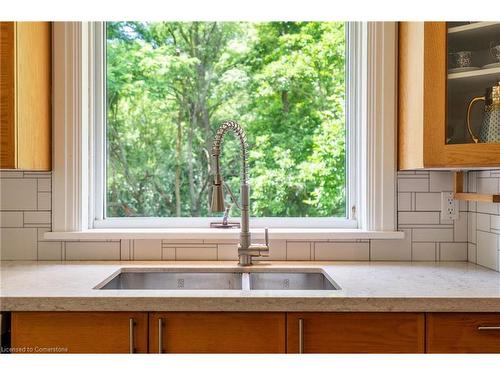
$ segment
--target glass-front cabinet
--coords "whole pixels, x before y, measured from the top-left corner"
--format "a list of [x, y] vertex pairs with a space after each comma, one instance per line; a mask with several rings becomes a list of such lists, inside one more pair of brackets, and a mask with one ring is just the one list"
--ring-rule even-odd
[[500, 22], [447, 22], [447, 97], [446, 144], [483, 143], [489, 143], [500, 142]]
[[400, 170], [427, 168], [468, 169], [500, 167], [500, 17], [498, 22], [402, 22], [398, 24], [398, 51], [399, 55], [398, 88], [398, 166]]

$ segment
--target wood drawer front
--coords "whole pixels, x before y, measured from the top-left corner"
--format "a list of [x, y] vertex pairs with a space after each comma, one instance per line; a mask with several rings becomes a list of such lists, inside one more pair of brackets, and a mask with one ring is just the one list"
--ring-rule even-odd
[[416, 313], [288, 313], [287, 318], [287, 353], [299, 353], [299, 319], [303, 319], [303, 353], [424, 353], [424, 337], [425, 331], [424, 314]]
[[130, 347], [130, 319], [133, 318], [135, 323], [133, 335], [135, 351], [139, 353], [147, 353], [147, 342], [148, 326], [147, 313], [107, 312], [100, 313], [82, 312], [12, 312], [12, 348], [67, 348], [67, 353], [129, 353]]
[[432, 353], [500, 353], [500, 329], [486, 330], [481, 330], [477, 327], [500, 327], [500, 314], [496, 313], [429, 313], [427, 316], [426, 332], [427, 336], [427, 352]]
[[150, 313], [149, 327], [150, 325], [149, 346], [151, 353], [158, 353], [158, 343], [159, 319], [162, 319], [162, 353], [285, 353], [285, 313], [201, 313], [182, 312], [178, 313]]

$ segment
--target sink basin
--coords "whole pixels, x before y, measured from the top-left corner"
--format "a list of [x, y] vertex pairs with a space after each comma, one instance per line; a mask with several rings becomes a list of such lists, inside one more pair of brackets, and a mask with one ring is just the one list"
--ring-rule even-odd
[[322, 273], [318, 272], [252, 272], [250, 275], [250, 289], [261, 290], [333, 290], [337, 289], [332, 282], [325, 277]]
[[270, 269], [245, 272], [241, 269], [227, 269], [223, 271], [218, 270], [213, 272], [200, 272], [192, 269], [188, 270], [136, 269], [125, 269], [115, 276], [99, 284], [95, 289], [110, 290], [229, 290], [332, 290], [340, 289], [333, 281], [320, 270], [301, 271], [297, 270], [282, 270]]
[[98, 289], [150, 289], [173, 290], [185, 289], [188, 290], [229, 290], [234, 289], [241, 290], [242, 284], [242, 278], [240, 273], [228, 272], [168, 272], [164, 271], [154, 272], [130, 271], [120, 273]]

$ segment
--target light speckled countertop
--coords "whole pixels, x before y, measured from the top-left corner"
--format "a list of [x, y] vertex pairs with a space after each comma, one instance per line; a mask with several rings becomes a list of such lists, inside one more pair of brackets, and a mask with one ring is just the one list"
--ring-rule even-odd
[[321, 268], [340, 286], [341, 290], [308, 291], [174, 290], [96, 290], [95, 286], [125, 267], [147, 267], [171, 269], [179, 267], [200, 268], [200, 271], [217, 267], [236, 268], [236, 262], [141, 262], [137, 261], [121, 262], [13, 262], [3, 261], [0, 268], [0, 310], [5, 311], [431, 311], [500, 312], [500, 273], [466, 262], [411, 263], [407, 262], [262, 262], [254, 268]]

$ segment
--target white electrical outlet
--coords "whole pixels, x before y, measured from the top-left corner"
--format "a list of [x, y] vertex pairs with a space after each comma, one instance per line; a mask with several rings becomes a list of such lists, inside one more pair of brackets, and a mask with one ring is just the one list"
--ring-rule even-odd
[[459, 202], [453, 198], [453, 192], [441, 192], [441, 216], [442, 220], [457, 220], [459, 217]]

